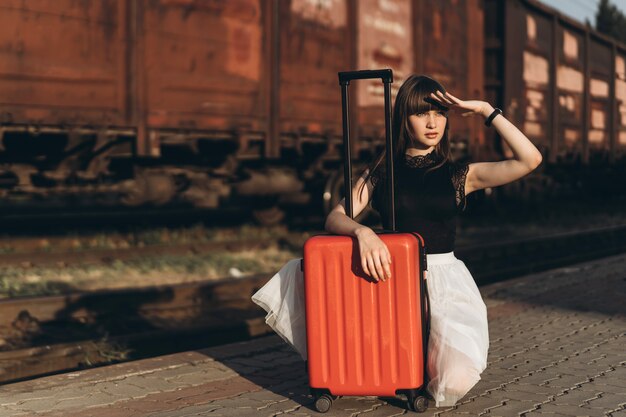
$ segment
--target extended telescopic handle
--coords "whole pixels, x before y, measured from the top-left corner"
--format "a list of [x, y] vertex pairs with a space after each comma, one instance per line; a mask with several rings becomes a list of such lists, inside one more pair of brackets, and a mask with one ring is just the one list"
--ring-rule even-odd
[[352, 71], [338, 72], [340, 84], [347, 83], [352, 80], [371, 79], [375, 79], [380, 78], [384, 82], [389, 83], [393, 83], [393, 75], [391, 69], [382, 69], [378, 70], [366, 70]]
[[392, 231], [396, 231], [395, 212], [395, 203], [393, 157], [392, 128], [391, 117], [391, 90], [390, 85], [393, 81], [392, 69], [375, 70], [347, 71], [338, 73], [342, 94], [342, 104], [344, 171], [344, 181], [346, 214], [353, 220], [352, 179], [350, 141], [349, 116], [349, 106], [348, 87], [351, 80], [374, 79], [380, 78], [384, 85], [385, 130], [386, 140], [387, 187], [389, 200], [388, 223]]

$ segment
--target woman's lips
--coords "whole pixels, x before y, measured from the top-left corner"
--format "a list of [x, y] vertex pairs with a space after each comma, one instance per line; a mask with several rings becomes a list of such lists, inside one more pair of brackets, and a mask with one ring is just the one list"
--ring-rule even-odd
[[437, 133], [429, 133], [425, 134], [425, 136], [430, 138], [432, 137], [436, 137], [437, 135]]

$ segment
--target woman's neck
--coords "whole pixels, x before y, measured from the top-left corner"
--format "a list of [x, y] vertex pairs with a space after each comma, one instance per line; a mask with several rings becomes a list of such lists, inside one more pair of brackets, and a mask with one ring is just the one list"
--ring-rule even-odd
[[424, 149], [419, 149], [414, 147], [408, 148], [407, 148], [405, 153], [410, 156], [421, 156], [426, 155], [433, 151], [435, 146], [431, 146], [431, 147]]

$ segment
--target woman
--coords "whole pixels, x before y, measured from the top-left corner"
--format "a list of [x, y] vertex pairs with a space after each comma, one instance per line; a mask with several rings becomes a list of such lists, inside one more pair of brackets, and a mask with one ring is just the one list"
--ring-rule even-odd
[[[485, 367], [489, 342], [486, 307], [471, 275], [463, 263], [454, 256], [456, 217], [465, 205], [466, 196], [475, 191], [508, 183], [520, 178], [534, 170], [542, 161], [541, 154], [528, 138], [487, 102], [475, 100], [463, 101], [446, 92], [442, 85], [430, 77], [412, 75], [401, 85], [396, 98], [393, 114], [396, 230], [418, 232], [426, 241], [428, 270], [427, 275], [431, 305], [431, 330], [428, 347], [428, 391], [436, 402], [436, 407], [453, 405], [475, 385]], [[253, 296], [253, 300], [269, 312], [265, 320], [306, 359], [306, 339], [304, 313], [303, 277], [299, 267], [299, 258], [288, 262], [268, 283]], [[459, 164], [450, 162], [448, 110], [461, 111], [463, 116], [481, 115], [494, 127], [513, 152], [514, 158], [505, 161]], [[325, 228], [329, 233], [356, 236], [363, 270], [374, 279], [382, 281], [392, 278], [390, 270], [391, 256], [387, 247], [373, 230], [348, 218], [343, 199], [326, 218]], [[385, 158], [384, 152], [362, 174], [352, 189], [354, 218], [366, 207], [370, 200], [386, 223]]]

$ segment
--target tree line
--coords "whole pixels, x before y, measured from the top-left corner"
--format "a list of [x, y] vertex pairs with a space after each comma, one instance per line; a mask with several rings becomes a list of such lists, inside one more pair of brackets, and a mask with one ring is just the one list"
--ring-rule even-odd
[[600, 0], [595, 16], [596, 22], [595, 26], [596, 30], [609, 36], [621, 42], [626, 44], [626, 16], [613, 4], [608, 0]]

